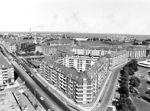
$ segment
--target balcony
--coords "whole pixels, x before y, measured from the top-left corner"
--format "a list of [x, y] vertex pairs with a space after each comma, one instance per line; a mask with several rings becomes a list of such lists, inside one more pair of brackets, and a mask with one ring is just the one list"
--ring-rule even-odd
[[78, 95], [83, 94], [83, 91], [77, 91], [76, 94]]

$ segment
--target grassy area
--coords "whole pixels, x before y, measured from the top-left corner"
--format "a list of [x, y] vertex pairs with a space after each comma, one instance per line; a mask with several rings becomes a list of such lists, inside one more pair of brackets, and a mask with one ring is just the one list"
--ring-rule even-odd
[[133, 102], [137, 109], [137, 111], [150, 111], [150, 104], [146, 102], [141, 99], [135, 98], [132, 97]]
[[145, 96], [150, 98], [150, 97], [148, 96], [149, 95], [144, 92], [148, 91], [147, 86], [150, 85], [146, 83], [146, 80], [142, 79], [141, 80], [141, 84], [139, 88], [138, 89], [140, 93], [140, 96]]
[[[150, 103], [149, 103], [145, 101], [141, 98], [135, 98], [131, 96], [132, 99], [135, 106], [136, 106], [137, 110], [138, 111], [150, 111]], [[148, 81], [143, 78], [140, 78], [141, 82], [141, 83], [138, 89], [139, 91], [139, 95], [141, 96], [145, 96], [150, 98], [145, 92], [148, 91], [147, 87], [149, 85], [145, 82]], [[141, 67], [140, 72], [144, 72], [144, 71]], [[145, 76], [145, 74], [148, 74], [146, 73], [144, 74], [144, 73], [141, 75]]]

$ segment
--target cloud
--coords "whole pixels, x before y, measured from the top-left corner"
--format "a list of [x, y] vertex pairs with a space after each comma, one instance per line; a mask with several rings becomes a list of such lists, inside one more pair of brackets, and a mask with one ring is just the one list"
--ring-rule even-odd
[[149, 13], [150, 7], [150, 1], [148, 0], [20, 0], [2, 0], [4, 1], [0, 1], [1, 6], [0, 9], [1, 16], [0, 25], [0, 29], [1, 31], [5, 30], [10, 31], [28, 31], [32, 26], [34, 30], [51, 31], [63, 31], [80, 32], [84, 32], [107, 33], [125, 33], [146, 34], [150, 34], [149, 30], [150, 26], [150, 17]]

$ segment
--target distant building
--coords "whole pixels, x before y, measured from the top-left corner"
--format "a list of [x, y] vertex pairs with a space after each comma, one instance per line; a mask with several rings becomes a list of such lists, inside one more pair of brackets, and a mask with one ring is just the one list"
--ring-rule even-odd
[[78, 47], [80, 48], [76, 47], [78, 48], [74, 48], [70, 51], [74, 52], [75, 55], [84, 55], [88, 56], [86, 55], [95, 56], [103, 56], [107, 54], [109, 54], [120, 51], [120, 49], [118, 48], [110, 48], [106, 47], [94, 48], [84, 48]]
[[17, 44], [16, 46], [15, 42], [13, 42], [9, 40], [10, 41], [6, 41], [2, 39], [1, 38], [0, 43], [4, 45], [5, 47], [10, 53], [15, 52], [16, 52], [17, 48]]
[[48, 82], [56, 87], [62, 91], [70, 98], [76, 102], [76, 103], [85, 104], [92, 102], [93, 100], [96, 96], [98, 89], [98, 88], [100, 89], [106, 81], [107, 76], [108, 78], [109, 72], [109, 62], [107, 58], [103, 57], [93, 65], [87, 70], [83, 72], [79, 72], [74, 68], [68, 68], [63, 65], [62, 65], [50, 60], [45, 60], [41, 63], [40, 68], [40, 72], [41, 76], [45, 78]]
[[146, 47], [137, 47], [131, 46], [133, 47], [128, 47], [127, 50], [129, 54], [129, 58], [133, 59], [131, 58], [135, 59], [138, 59], [144, 57], [146, 57]]
[[11, 53], [18, 51], [17, 50], [17, 46], [18, 45], [9, 43], [5, 45], [6, 49]]
[[53, 46], [43, 45], [42, 44], [41, 49], [44, 55], [49, 56], [57, 54], [57, 48]]
[[68, 56], [68, 55], [65, 57], [57, 60], [58, 63], [63, 65], [67, 67], [71, 67], [69, 68], [73, 67], [78, 71], [83, 71], [88, 70], [96, 61], [97, 63], [98, 57], [94, 57], [84, 56]]
[[75, 37], [77, 38], [72, 38], [78, 41], [87, 41], [89, 39], [84, 37], [85, 38], [79, 38]]
[[110, 67], [114, 67], [120, 65], [120, 64], [128, 62], [128, 55], [129, 57], [128, 51], [124, 50], [120, 51], [119, 51], [115, 53], [109, 54], [106, 55], [107, 59], [108, 58], [110, 63]]
[[43, 52], [42, 47], [42, 46], [37, 44], [35, 47], [35, 52], [39, 51], [37, 52]]
[[0, 51], [0, 87], [2, 87], [8, 84], [13, 84], [14, 82], [14, 69], [10, 62], [6, 59], [2, 53]]

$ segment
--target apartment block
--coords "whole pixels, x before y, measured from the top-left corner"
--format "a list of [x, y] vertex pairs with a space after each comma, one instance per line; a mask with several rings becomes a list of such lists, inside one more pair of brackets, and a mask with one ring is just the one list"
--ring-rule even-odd
[[78, 71], [82, 72], [83, 71], [87, 70], [97, 61], [99, 57], [95, 57], [85, 56], [69, 56], [67, 55], [66, 57], [58, 59], [57, 61], [58, 63], [70, 68], [73, 67]]
[[40, 65], [40, 72], [41, 76], [45, 78], [50, 84], [52, 84], [59, 89], [63, 91], [66, 95], [77, 103], [82, 104], [86, 104], [92, 102], [93, 100], [96, 96], [97, 91], [98, 91], [105, 81], [109, 73], [109, 61], [107, 58], [103, 57], [94, 64], [87, 70], [82, 72], [77, 71], [74, 67], [69, 68], [55, 62], [51, 60], [44, 60]]
[[49, 46], [44, 44], [44, 45], [41, 46], [41, 51], [42, 49], [43, 54], [47, 56], [54, 55], [57, 53], [57, 48], [53, 46]]
[[88, 47], [84, 48], [78, 47], [76, 48], [77, 47], [74, 48], [70, 51], [74, 52], [75, 55], [83, 55], [88, 56], [86, 55], [93, 56], [99, 56], [97, 57], [102, 56], [103, 56], [107, 54], [109, 54], [120, 51], [120, 49], [118, 48], [102, 47], [96, 48], [86, 48]]
[[6, 59], [2, 53], [0, 51], [0, 87], [2, 87], [8, 84], [13, 84], [14, 82], [14, 69], [10, 62]]
[[120, 51], [116, 52], [118, 53], [107, 54], [106, 57], [108, 58], [110, 63], [110, 67], [114, 67], [123, 63], [126, 63], [128, 61], [128, 57], [129, 57], [128, 51], [124, 50]]
[[146, 48], [142, 47], [137, 47], [131, 46], [133, 47], [128, 47], [127, 50], [129, 54], [129, 58], [130, 58], [133, 59], [131, 58], [138, 59], [144, 57], [146, 57]]

